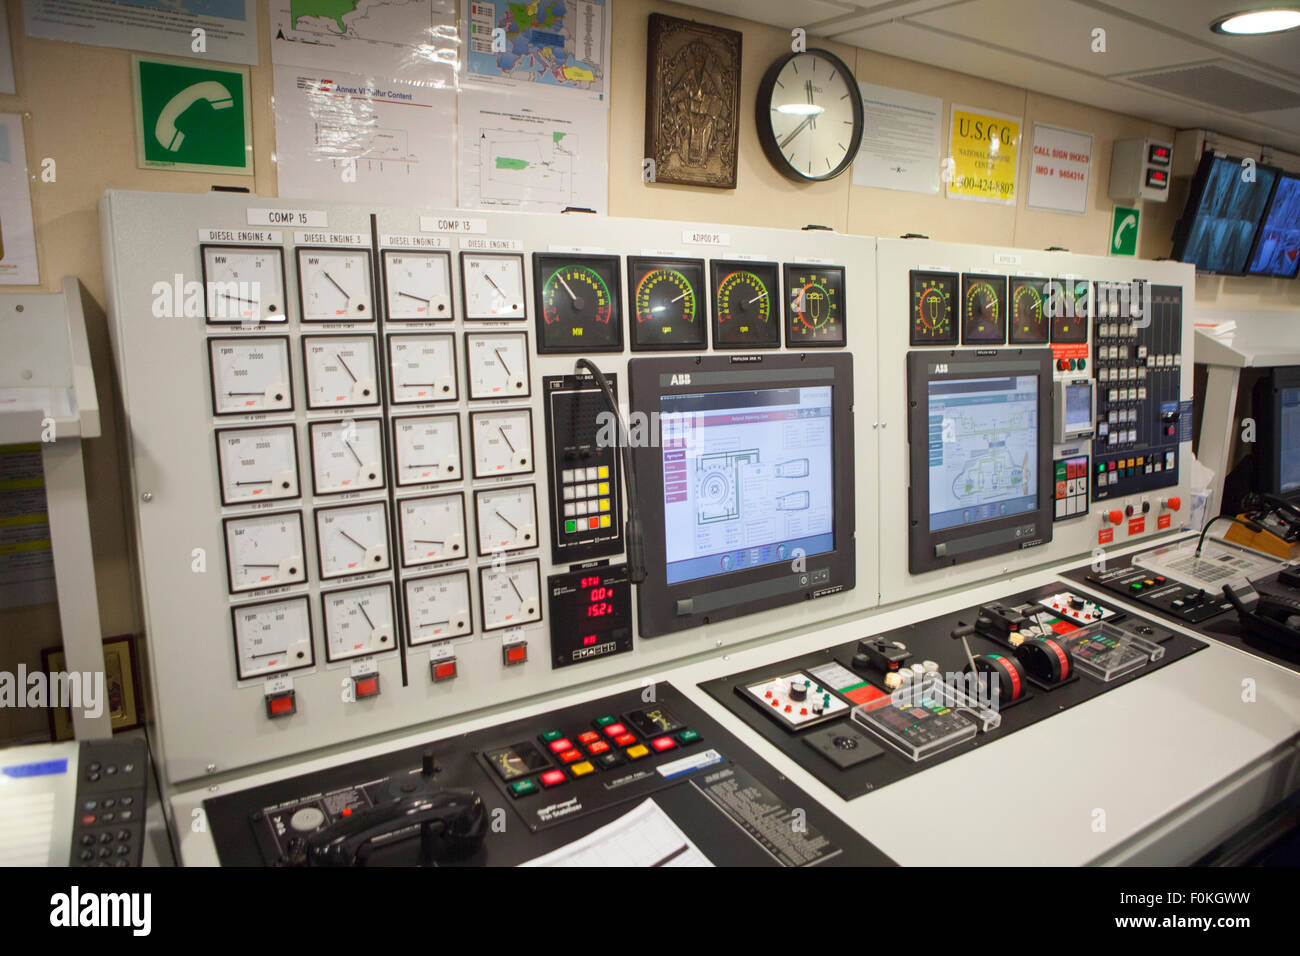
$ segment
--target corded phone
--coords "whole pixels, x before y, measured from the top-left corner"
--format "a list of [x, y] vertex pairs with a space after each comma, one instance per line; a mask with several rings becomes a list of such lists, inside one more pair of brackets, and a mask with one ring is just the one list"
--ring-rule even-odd
[[1289, 500], [1271, 494], [1252, 492], [1243, 497], [1241, 518], [1247, 519], [1259, 527], [1259, 531], [1251, 531], [1239, 524], [1234, 524], [1224, 536], [1228, 540], [1288, 560], [1300, 557], [1300, 506]]

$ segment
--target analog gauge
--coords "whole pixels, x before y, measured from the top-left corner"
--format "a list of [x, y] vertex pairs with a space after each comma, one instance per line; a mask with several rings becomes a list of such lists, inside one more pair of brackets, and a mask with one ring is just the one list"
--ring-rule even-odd
[[629, 294], [635, 311], [631, 327], [631, 346], [633, 350], [707, 349], [707, 333], [704, 320], [705, 304], [704, 264], [702, 260], [628, 257]]
[[1046, 301], [1049, 291], [1049, 280], [1041, 278], [1021, 278], [1010, 279], [1010, 319], [1009, 340], [1011, 344], [1045, 344], [1048, 340], [1048, 311]]
[[475, 509], [478, 539], [478, 553], [482, 556], [531, 548], [537, 545], [535, 488], [531, 484], [509, 487], [480, 490], [475, 492]]
[[536, 560], [479, 568], [481, 614], [484, 632], [541, 621], [539, 564]]
[[910, 346], [953, 345], [958, 344], [958, 331], [954, 305], [956, 297], [958, 277], [955, 273], [930, 272], [913, 270], [909, 273], [910, 291]]
[[462, 570], [436, 576], [408, 579], [404, 583], [408, 641], [411, 646], [431, 643], [472, 634], [470, 610], [470, 580], [468, 571]]
[[778, 317], [779, 280], [777, 263], [712, 260], [711, 267], [714, 292], [713, 305], [713, 343], [715, 348], [779, 348], [781, 331]]
[[391, 397], [394, 404], [414, 404], [455, 400], [459, 398], [456, 364], [454, 333], [413, 333], [409, 334], [393, 334], [388, 337]]
[[333, 248], [301, 248], [297, 249], [300, 305], [302, 320], [306, 322], [371, 322], [375, 316], [371, 298], [372, 280], [370, 254], [368, 250]]
[[293, 400], [288, 337], [212, 338], [208, 340], [212, 388], [214, 415], [251, 414], [293, 410]]
[[572, 256], [533, 253], [534, 287], [538, 298], [537, 313], [538, 353], [592, 352], [618, 352], [622, 350], [623, 334], [619, 256]]
[[530, 396], [527, 332], [466, 332], [465, 345], [469, 399], [525, 397]]
[[223, 504], [228, 505], [267, 500], [299, 497], [298, 459], [294, 425], [217, 429], [216, 438]]
[[785, 55], [773, 62], [761, 80], [756, 105], [757, 133], [769, 162], [786, 177], [800, 182], [829, 180], [847, 171], [856, 156], [865, 130], [864, 109], [861, 92], [849, 66], [828, 50], [812, 49]]
[[321, 579], [328, 579], [388, 569], [390, 565], [388, 539], [388, 515], [386, 501], [377, 501], [316, 509], [317, 548]]
[[1004, 302], [1006, 295], [1006, 276], [962, 274], [962, 344], [1003, 344], [1006, 340], [1006, 315]]
[[302, 339], [307, 390], [307, 404], [310, 409], [375, 405], [379, 403], [375, 337], [371, 335], [304, 335]]
[[458, 493], [400, 499], [398, 505], [401, 545], [401, 558], [404, 568], [466, 557], [464, 500], [463, 495]]
[[844, 306], [845, 269], [837, 266], [799, 265], [788, 264], [783, 267], [787, 306], [786, 333], [786, 346], [790, 348], [823, 347], [836, 347], [845, 345]]
[[209, 324], [278, 323], [287, 322], [284, 288], [284, 250], [274, 247], [211, 245], [203, 244], [201, 249], [207, 320]]
[[378, 418], [317, 422], [310, 423], [310, 436], [314, 494], [321, 495], [383, 487], [385, 482], [383, 464], [382, 425]]
[[1088, 280], [1068, 279], [1057, 279], [1052, 282], [1054, 290], [1059, 290], [1054, 297], [1051, 310], [1052, 322], [1052, 342], [1062, 344], [1081, 344], [1087, 342], [1091, 284]]
[[359, 587], [321, 593], [327, 662], [332, 662], [359, 657], [395, 648], [395, 634], [393, 624], [393, 598], [392, 585], [387, 582]]
[[394, 321], [452, 320], [451, 266], [450, 252], [415, 252], [387, 250], [382, 253], [387, 306], [387, 318]]
[[470, 412], [471, 441], [473, 448], [473, 477], [482, 478], [529, 473], [534, 471], [532, 452], [532, 418], [530, 409], [521, 408], [476, 412]]
[[396, 485], [401, 486], [456, 480], [462, 478], [462, 470], [459, 417], [454, 414], [393, 418], [396, 461]]
[[306, 596], [282, 600], [232, 607], [232, 619], [237, 661], [237, 678], [243, 680], [314, 665], [309, 604]]
[[301, 514], [296, 511], [246, 515], [226, 518], [224, 522], [229, 589], [233, 593], [306, 581]]
[[522, 255], [466, 252], [461, 251], [461, 276], [465, 319], [471, 320], [508, 319], [526, 319], [526, 305], [524, 285], [524, 263]]

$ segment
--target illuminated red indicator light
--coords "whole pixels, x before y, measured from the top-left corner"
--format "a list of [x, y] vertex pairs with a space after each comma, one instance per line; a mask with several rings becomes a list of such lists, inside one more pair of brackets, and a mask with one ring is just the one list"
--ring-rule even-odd
[[559, 754], [559, 759], [566, 764], [575, 762], [581, 758], [582, 756], [581, 752], [575, 748], [576, 749], [571, 749]]
[[573, 746], [572, 742], [567, 738], [562, 738], [552, 742], [549, 745], [553, 753], [558, 754], [571, 749]]
[[636, 742], [636, 737], [630, 733], [624, 733], [615, 739], [615, 743], [621, 746], [628, 746]]
[[587, 731], [580, 735], [578, 741], [584, 744], [589, 744], [599, 739], [598, 734], [593, 731]]
[[563, 783], [566, 778], [563, 770], [553, 770], [542, 774], [539, 779], [544, 787], [553, 787]]
[[657, 751], [666, 751], [674, 748], [677, 744], [669, 737], [665, 736], [656, 739], [651, 742], [651, 746]]
[[610, 745], [604, 741], [598, 740], [588, 745], [589, 754], [596, 755], [603, 753], [610, 749]]
[[626, 727], [620, 723], [615, 723], [609, 725], [604, 728], [606, 735], [612, 738], [619, 737], [627, 732]]

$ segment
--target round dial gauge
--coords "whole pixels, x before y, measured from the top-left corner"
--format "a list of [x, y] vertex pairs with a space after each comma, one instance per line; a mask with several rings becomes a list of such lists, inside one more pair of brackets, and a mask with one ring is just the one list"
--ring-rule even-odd
[[389, 320], [404, 321], [448, 320], [453, 319], [449, 252], [415, 252], [388, 250], [383, 252], [383, 263]]
[[295, 431], [292, 425], [217, 430], [216, 436], [223, 505], [265, 500], [299, 497], [298, 463]]
[[374, 313], [371, 297], [372, 285], [370, 254], [368, 250], [320, 248], [298, 248], [297, 252], [302, 321], [310, 322], [342, 322], [373, 321]]
[[756, 106], [757, 131], [768, 160], [786, 177], [798, 181], [822, 181], [834, 178], [849, 168], [859, 149], [865, 124], [863, 104], [859, 88], [848, 65], [829, 51], [813, 49], [784, 56], [771, 65], [760, 84]]
[[470, 414], [474, 466], [473, 471], [474, 478], [481, 478], [528, 473], [534, 470], [532, 451], [532, 425], [531, 410], [524, 408], [474, 412]]
[[395, 648], [395, 633], [393, 625], [393, 600], [392, 585], [387, 582], [343, 590], [326, 592], [321, 594], [327, 660], [332, 662], [363, 656]]
[[208, 324], [279, 323], [287, 321], [284, 290], [284, 261], [282, 248], [210, 245], [202, 247], [202, 262], [207, 320]]
[[622, 319], [619, 295], [619, 260], [617, 256], [560, 256], [534, 253], [534, 286], [539, 297], [538, 353], [622, 351]]
[[529, 377], [528, 344], [527, 334], [523, 332], [469, 332], [465, 339], [469, 399], [525, 397], [530, 396]]
[[295, 511], [269, 514], [256, 514], [224, 519], [229, 589], [233, 593], [306, 581], [301, 513]]
[[293, 408], [292, 386], [289, 353], [289, 339], [285, 337], [253, 338], [213, 338], [208, 340], [212, 384], [213, 410], [216, 415], [250, 414], [289, 410]]
[[963, 274], [962, 279], [962, 313], [963, 319], [962, 344], [1002, 343], [1006, 341], [1004, 300], [1006, 291], [1006, 280], [1005, 276]]
[[452, 333], [391, 334], [388, 339], [391, 377], [390, 381], [393, 404], [412, 404], [459, 399], [456, 365], [454, 337]]
[[376, 368], [376, 343], [373, 335], [356, 335], [322, 336], [304, 335], [303, 340], [304, 364], [306, 372], [308, 407], [312, 409], [374, 405], [379, 403]]
[[398, 503], [401, 540], [402, 563], [405, 568], [466, 557], [464, 501], [462, 493], [444, 495], [401, 499]]
[[701, 260], [654, 259], [628, 257], [629, 286], [634, 312], [634, 320], [631, 325], [631, 345], [634, 350], [707, 349], [707, 333], [703, 319], [705, 307], [704, 284], [704, 266]]
[[1010, 322], [1009, 341], [1013, 344], [1042, 344], [1048, 341], [1048, 322], [1045, 304], [1045, 294], [1049, 286], [1048, 280], [1039, 278], [1016, 278], [1011, 280], [1010, 301]]
[[1054, 291], [1060, 290], [1053, 298], [1050, 311], [1052, 318], [1052, 343], [1075, 344], [1086, 343], [1087, 339], [1091, 284], [1088, 280], [1058, 279], [1052, 282]]
[[310, 616], [307, 596], [231, 608], [237, 659], [237, 677], [242, 680], [314, 665]]
[[470, 610], [470, 581], [468, 572], [463, 570], [441, 575], [409, 579], [404, 582], [408, 640], [412, 646], [436, 642], [472, 634]]
[[958, 334], [954, 305], [958, 278], [956, 274], [918, 271], [910, 272], [910, 345], [917, 346], [957, 344]]
[[373, 418], [310, 423], [311, 454], [313, 467], [313, 492], [319, 495], [382, 487], [384, 483], [382, 432], [381, 419]]
[[388, 542], [387, 507], [385, 502], [377, 501], [316, 510], [317, 545], [321, 579], [328, 579], [374, 571], [387, 570], [390, 566]]
[[393, 420], [397, 467], [396, 484], [403, 486], [460, 479], [462, 475], [459, 422], [457, 414], [397, 418]]
[[462, 286], [465, 305], [465, 318], [469, 320], [502, 319], [526, 319], [523, 256], [516, 254], [494, 254], [461, 252]]
[[541, 620], [540, 585], [539, 564], [535, 561], [527, 561], [496, 567], [479, 568], [481, 606], [484, 631], [488, 631], [517, 626]]
[[494, 553], [521, 550], [537, 546], [535, 489], [531, 484], [504, 488], [495, 488], [475, 491], [475, 506], [479, 554], [485, 557]]
[[780, 326], [775, 317], [778, 308], [776, 301], [779, 295], [777, 267], [775, 263], [733, 262], [714, 260], [711, 264], [714, 289], [713, 314], [714, 347], [719, 348], [774, 348], [780, 345]]
[[786, 345], [791, 348], [832, 347], [845, 345], [844, 306], [845, 271], [839, 266], [785, 265], [784, 272], [787, 306]]

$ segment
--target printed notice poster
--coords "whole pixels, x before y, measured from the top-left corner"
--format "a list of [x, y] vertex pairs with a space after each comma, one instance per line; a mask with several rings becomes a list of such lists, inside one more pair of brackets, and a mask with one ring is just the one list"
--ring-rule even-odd
[[859, 82], [864, 105], [864, 135], [853, 165], [853, 185], [938, 194], [942, 116], [942, 99], [897, 89]]
[[[121, 48], [175, 56], [203, 56], [213, 61], [253, 65], [258, 62], [257, 8], [254, 0], [124, 0], [118, 3], [101, 0], [23, 0], [23, 17], [28, 37]], [[195, 29], [203, 29], [202, 49], [196, 49]]]
[[36, 442], [16, 445], [0, 445], [0, 609], [56, 601], [54, 569], [40, 446]]
[[946, 196], [1011, 205], [1015, 203], [1018, 174], [1018, 160], [1021, 131], [1021, 118], [967, 108], [954, 104], [951, 111], [949, 174]]
[[1090, 178], [1093, 138], [1091, 134], [1035, 122], [1033, 130], [1033, 142], [1027, 205], [1032, 208], [1083, 215], [1086, 211]]
[[39, 283], [37, 257], [22, 120], [20, 114], [0, 114], [0, 284], [31, 285]]

